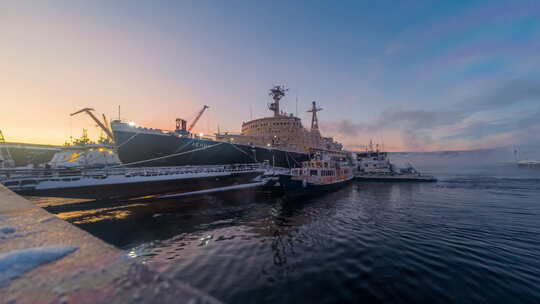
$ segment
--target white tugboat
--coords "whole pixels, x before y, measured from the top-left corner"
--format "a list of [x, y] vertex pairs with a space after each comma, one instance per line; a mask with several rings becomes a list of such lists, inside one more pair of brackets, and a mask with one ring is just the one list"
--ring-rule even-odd
[[435, 182], [438, 180], [434, 177], [429, 175], [422, 175], [409, 163], [406, 168], [398, 168], [390, 162], [387, 152], [383, 152], [378, 149], [379, 148], [373, 149], [373, 144], [370, 143], [368, 150], [364, 152], [353, 152], [353, 160], [355, 163], [354, 175], [356, 180], [373, 181], [397, 181], [420, 182]]
[[310, 161], [302, 162], [302, 168], [292, 168], [289, 174], [283, 174], [279, 175], [279, 183], [283, 190], [288, 194], [300, 195], [305, 194], [312, 194], [334, 190], [344, 185], [354, 178], [354, 169], [347, 154], [342, 152], [317, 152]]

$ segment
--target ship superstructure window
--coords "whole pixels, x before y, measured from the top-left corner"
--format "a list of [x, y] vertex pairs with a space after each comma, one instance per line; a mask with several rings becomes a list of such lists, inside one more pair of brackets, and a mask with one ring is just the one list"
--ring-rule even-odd
[[310, 174], [311, 176], [315, 176], [319, 174], [316, 174], [319, 172], [316, 170], [310, 170]]

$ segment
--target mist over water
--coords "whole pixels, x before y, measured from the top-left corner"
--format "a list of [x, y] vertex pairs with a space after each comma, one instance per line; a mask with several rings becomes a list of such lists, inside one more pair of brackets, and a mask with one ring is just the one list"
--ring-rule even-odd
[[[427, 171], [440, 177], [448, 175], [481, 173], [483, 170], [485, 174], [494, 174], [499, 170], [504, 170], [501, 174], [507, 174], [528, 175], [531, 171], [523, 170], [512, 170], [517, 160], [540, 160], [540, 148], [530, 146], [524, 147], [490, 149], [463, 151], [422, 152], [389, 153], [390, 161], [398, 166], [405, 166], [410, 163], [416, 168], [423, 172]], [[513, 153], [517, 150], [517, 156]], [[503, 164], [510, 165], [500, 167]]]
[[[512, 151], [476, 152], [467, 152], [391, 154], [393, 161], [410, 162], [424, 172], [437, 175], [439, 183], [379, 183], [355, 182], [335, 192], [313, 198], [292, 200], [259, 192], [241, 192], [168, 201], [133, 201], [103, 206], [86, 214], [71, 215], [70, 220], [99, 237], [126, 250], [128, 256], [199, 288], [227, 303], [348, 303], [364, 301], [391, 303], [540, 303], [540, 225], [540, 171], [520, 169], [512, 162]], [[70, 210], [56, 207], [55, 211], [61, 216]]]

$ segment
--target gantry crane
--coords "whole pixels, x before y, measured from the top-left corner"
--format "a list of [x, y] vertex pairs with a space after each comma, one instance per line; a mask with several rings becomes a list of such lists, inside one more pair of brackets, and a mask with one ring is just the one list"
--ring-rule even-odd
[[8, 148], [4, 146], [6, 143], [5, 139], [1, 130], [0, 131], [0, 168], [6, 168], [13, 167], [15, 166], [15, 162], [12, 157]]
[[95, 110], [91, 108], [85, 108], [71, 114], [69, 116], [73, 116], [83, 112], [89, 115], [94, 121], [105, 133], [110, 141], [113, 141], [113, 135], [110, 129], [109, 129], [107, 121], [105, 115], [103, 114], [102, 113], [104, 122], [102, 122], [91, 112]]
[[191, 132], [193, 128], [194, 128], [196, 124], [199, 120], [205, 111], [205, 110], [209, 108], [209, 107], [210, 106], [204, 105], [202, 109], [199, 111], [197, 115], [194, 119], [186, 131]]

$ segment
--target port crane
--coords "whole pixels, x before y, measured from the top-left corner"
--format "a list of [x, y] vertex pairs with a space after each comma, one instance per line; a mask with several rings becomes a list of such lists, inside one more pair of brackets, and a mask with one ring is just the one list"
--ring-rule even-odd
[[205, 105], [204, 105], [202, 109], [199, 111], [197, 115], [194, 119], [186, 131], [191, 132], [192, 130], [195, 126], [205, 111], [205, 110], [209, 108], [209, 106]]
[[15, 166], [15, 163], [12, 157], [8, 148], [4, 146], [6, 142], [2, 132], [0, 129], [0, 168], [13, 167]]
[[80, 110], [69, 115], [73, 116], [83, 112], [90, 116], [94, 121], [105, 133], [110, 141], [113, 141], [113, 135], [111, 131], [108, 126], [107, 120], [104, 114], [102, 114], [104, 122], [101, 122], [92, 112], [92, 111], [96, 111], [92, 108], [84, 108]]

